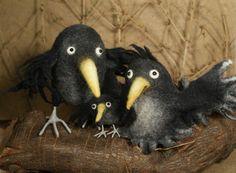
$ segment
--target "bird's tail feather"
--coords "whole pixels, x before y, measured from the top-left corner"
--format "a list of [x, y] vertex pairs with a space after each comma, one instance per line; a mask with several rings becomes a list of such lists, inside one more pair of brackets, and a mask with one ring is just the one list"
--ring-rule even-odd
[[214, 66], [211, 70], [201, 77], [194, 81], [190, 83], [188, 87], [184, 89], [183, 93], [187, 94], [184, 98], [192, 98], [187, 100], [187, 104], [196, 114], [217, 112], [221, 114], [225, 117], [231, 120], [236, 120], [236, 117], [231, 116], [230, 113], [236, 112], [236, 76], [228, 77], [222, 77], [223, 73], [229, 68], [233, 61], [226, 59], [219, 63]]
[[218, 70], [220, 75], [219, 76], [219, 86], [221, 89], [223, 93], [223, 96], [222, 101], [216, 111], [220, 113], [226, 117], [232, 120], [236, 120], [236, 118], [228, 114], [235, 112], [236, 112], [236, 76], [229, 77], [223, 78], [221, 77], [223, 73], [227, 70], [232, 63], [232, 61], [230, 60], [224, 60], [224, 61], [220, 63], [217, 65], [216, 70]]

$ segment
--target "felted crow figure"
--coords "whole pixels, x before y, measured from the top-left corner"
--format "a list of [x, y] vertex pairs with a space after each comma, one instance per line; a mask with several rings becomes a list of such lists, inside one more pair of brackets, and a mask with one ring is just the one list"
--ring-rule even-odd
[[[30, 95], [38, 93], [43, 97], [45, 101], [50, 102], [53, 106], [53, 111], [49, 119], [43, 127], [39, 134], [39, 136], [43, 134], [48, 125], [52, 124], [57, 138], [59, 134], [56, 124], [58, 122], [62, 123], [68, 132], [71, 133], [71, 131], [65, 122], [57, 117], [56, 109], [62, 101], [72, 105], [78, 105], [87, 101], [94, 97], [98, 99], [101, 95], [101, 89], [104, 85], [104, 80], [106, 73], [113, 74], [116, 67], [113, 62], [109, 61], [106, 55], [104, 45], [98, 33], [91, 27], [84, 25], [73, 25], [63, 30], [56, 39], [51, 49], [40, 55], [26, 62], [23, 66], [25, 70], [24, 76], [24, 80], [10, 90], [12, 91], [16, 91], [20, 89], [27, 89]], [[52, 96], [51, 102], [46, 96], [43, 89], [46, 88], [51, 92]], [[116, 75], [112, 74], [111, 78]]]
[[[85, 128], [85, 126], [93, 126], [98, 125], [101, 131], [101, 132], [98, 133], [94, 135], [94, 136], [98, 138], [102, 136], [106, 137], [111, 134], [113, 138], [114, 137], [116, 133], [119, 137], [120, 136], [115, 125], [119, 123], [120, 114], [119, 109], [120, 101], [119, 97], [118, 97], [114, 95], [103, 94], [99, 99], [94, 98], [90, 100], [90, 101], [79, 106], [77, 111], [71, 115], [70, 119], [71, 123], [72, 121], [76, 127], [80, 127]], [[104, 126], [112, 126], [113, 130], [108, 133], [108, 131], [104, 130]]]
[[131, 116], [136, 117], [129, 126], [119, 127], [119, 133], [124, 136], [130, 139], [132, 143], [140, 146], [144, 154], [154, 151], [158, 144], [167, 147], [175, 145], [177, 141], [192, 135], [192, 129], [191, 127], [196, 115], [206, 113], [210, 113], [214, 111], [227, 113], [235, 111], [236, 107], [236, 94], [235, 90], [236, 84], [236, 77], [220, 79], [222, 74], [232, 62], [230, 60], [226, 60], [216, 65], [207, 73], [198, 79], [189, 84], [183, 89], [179, 89], [172, 80], [170, 75], [166, 69], [151, 53], [146, 47], [144, 49], [137, 46], [133, 45], [136, 51], [128, 50], [126, 56], [130, 54], [135, 57], [128, 65], [129, 70], [127, 71], [126, 84], [128, 88], [125, 107], [128, 112], [125, 116], [127, 117]]
[[[97, 125], [101, 131], [93, 136], [100, 138], [99, 137], [103, 136], [105, 137], [110, 134], [111, 134], [113, 138], [116, 133], [119, 137], [119, 134], [115, 125], [119, 124], [121, 115], [119, 110], [121, 99], [122, 89], [124, 85], [117, 81], [114, 75], [114, 73], [106, 73], [105, 78], [105, 84], [102, 90], [102, 94], [100, 98], [98, 98], [94, 97], [87, 102], [82, 104], [78, 106], [78, 110], [73, 113], [70, 118], [70, 120], [75, 126], [85, 128], [85, 126], [90, 125], [94, 126]], [[112, 124], [113, 130], [107, 134], [108, 130], [104, 130], [104, 126], [111, 126]], [[116, 56], [116, 54], [112, 53], [112, 55]], [[122, 69], [122, 73], [124, 73]]]

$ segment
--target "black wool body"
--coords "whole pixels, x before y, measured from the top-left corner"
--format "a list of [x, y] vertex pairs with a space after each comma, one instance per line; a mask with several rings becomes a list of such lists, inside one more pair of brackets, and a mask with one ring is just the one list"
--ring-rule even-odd
[[156, 149], [158, 145], [165, 147], [170, 147], [176, 144], [177, 141], [183, 139], [192, 135], [192, 125], [198, 120], [201, 122], [205, 122], [205, 118], [204, 114], [210, 113], [215, 111], [220, 112], [225, 112], [229, 113], [235, 111], [236, 102], [235, 97], [236, 78], [234, 77], [222, 79], [221, 75], [227, 68], [231, 64], [231, 60], [226, 60], [216, 65], [209, 72], [193, 82], [183, 82], [183, 88], [178, 88], [171, 78], [171, 77], [166, 69], [151, 53], [146, 47], [144, 49], [134, 45], [136, 51], [128, 50], [129, 53], [136, 57], [127, 65], [129, 69], [127, 72], [126, 85], [129, 89], [127, 91], [125, 100], [126, 118], [135, 116], [130, 125], [119, 128], [120, 134], [130, 139], [133, 144], [139, 145], [144, 153], [147, 154]]
[[[84, 128], [88, 126], [94, 127], [98, 126], [100, 131], [100, 132], [94, 135], [94, 136], [98, 138], [103, 136], [106, 137], [109, 135], [115, 136], [116, 133], [119, 137], [120, 135], [117, 130], [116, 125], [119, 124], [120, 118], [119, 106], [120, 104], [120, 99], [114, 95], [102, 94], [102, 96], [98, 99], [94, 98], [92, 99], [88, 102], [82, 105], [78, 106], [78, 110], [71, 115], [70, 120], [75, 126], [75, 127], [79, 127]], [[112, 131], [108, 132], [108, 130], [105, 130], [105, 127], [112, 127]]]
[[[102, 94], [100, 98], [96, 98], [94, 97], [87, 102], [82, 104], [83, 105], [79, 105], [77, 111], [76, 111], [71, 115], [70, 120], [76, 127], [80, 127], [85, 128], [86, 126], [99, 127], [100, 132], [93, 136], [98, 137], [98, 138], [102, 136], [107, 137], [107, 135], [112, 135], [112, 137], [114, 137], [116, 133], [119, 137], [120, 136], [117, 130], [116, 125], [119, 125], [121, 121], [120, 105], [121, 101], [121, 97], [123, 88], [123, 84], [122, 84], [116, 80], [114, 73], [110, 73], [109, 69], [105, 76], [105, 81], [106, 81], [102, 89]], [[109, 132], [103, 128], [106, 127], [111, 127], [112, 125], [113, 130]]]
[[[61, 102], [65, 102], [72, 105], [78, 105], [86, 102], [94, 97], [98, 99], [101, 95], [101, 91], [104, 85], [104, 81], [107, 71], [115, 74], [115, 70], [118, 69], [116, 64], [109, 60], [102, 40], [99, 34], [91, 27], [84, 25], [74, 25], [64, 29], [58, 36], [50, 50], [29, 60], [23, 65], [24, 71], [23, 80], [16, 86], [10, 89], [10, 91], [16, 91], [22, 89], [27, 89], [30, 96], [39, 92], [45, 101], [51, 103], [53, 106], [53, 111], [49, 119], [38, 135], [42, 135], [49, 124], [53, 124], [54, 131], [57, 137], [59, 137], [59, 133], [55, 124], [58, 122], [62, 123], [69, 133], [71, 132], [69, 128], [64, 121], [58, 118], [56, 111]], [[48, 99], [45, 93], [46, 88], [52, 93], [52, 99]]]

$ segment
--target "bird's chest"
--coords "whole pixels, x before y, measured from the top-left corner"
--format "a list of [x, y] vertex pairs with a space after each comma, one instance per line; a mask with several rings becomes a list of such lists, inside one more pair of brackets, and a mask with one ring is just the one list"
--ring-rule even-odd
[[70, 68], [65, 66], [64, 68], [57, 68], [56, 71], [56, 78], [55, 80], [56, 86], [58, 90], [62, 96], [64, 100], [68, 103], [73, 104], [71, 105], [76, 105], [81, 103], [85, 97], [89, 97], [90, 98], [92, 97], [92, 93], [91, 92], [88, 88], [86, 83], [83, 79], [81, 75], [79, 73], [77, 69]]
[[165, 109], [164, 105], [159, 99], [155, 98], [155, 99], [150, 96], [146, 96], [144, 95], [138, 99], [134, 105], [134, 109], [136, 113], [137, 117], [135, 122], [132, 124], [130, 130], [133, 135], [142, 137], [149, 136], [158, 135], [159, 132], [160, 134], [165, 124]]

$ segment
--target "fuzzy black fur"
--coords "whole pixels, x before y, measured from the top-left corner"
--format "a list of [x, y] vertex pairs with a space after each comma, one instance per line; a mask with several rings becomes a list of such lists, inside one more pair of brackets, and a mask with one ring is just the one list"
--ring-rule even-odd
[[[129, 138], [133, 144], [139, 145], [142, 149], [144, 153], [148, 153], [154, 150], [160, 144], [165, 147], [169, 147], [175, 145], [177, 141], [183, 139], [192, 135], [192, 125], [196, 122], [201, 122], [207, 125], [207, 120], [205, 115], [214, 112], [226, 113], [234, 112], [236, 107], [235, 91], [236, 83], [235, 77], [227, 78], [222, 78], [221, 76], [224, 71], [226, 71], [231, 62], [230, 60], [225, 60], [216, 65], [207, 73], [198, 79], [192, 82], [184, 81], [183, 80], [179, 88], [175, 85], [166, 69], [151, 53], [148, 48], [141, 48], [133, 44], [134, 50], [128, 50], [125, 55], [132, 54], [133, 60], [128, 64], [128, 68], [133, 70], [133, 77], [130, 79], [126, 78], [126, 86], [129, 88], [136, 77], [140, 76], [148, 80], [151, 85], [136, 101], [133, 106], [133, 110], [127, 114], [135, 114], [136, 117], [132, 123], [128, 126], [120, 128], [120, 131], [124, 136]], [[156, 79], [152, 79], [149, 75], [150, 70], [157, 69], [160, 76]]]
[[[101, 90], [105, 84], [104, 79], [106, 75], [111, 75], [110, 79], [115, 78], [115, 73], [124, 73], [123, 67], [116, 63], [113, 58], [107, 56], [115, 56], [115, 52], [112, 49], [106, 50], [100, 37], [95, 30], [85, 25], [74, 25], [65, 29], [59, 34], [50, 50], [29, 60], [22, 65], [22, 68], [24, 72], [23, 80], [9, 90], [10, 91], [17, 91], [21, 89], [26, 89], [31, 97], [34, 94], [39, 93], [45, 101], [51, 103], [55, 106], [57, 106], [63, 101], [73, 105], [77, 105], [90, 100], [93, 96], [81, 74], [77, 67], [79, 62], [86, 56], [90, 56], [96, 64], [98, 71], [100, 86]], [[68, 46], [73, 46], [77, 49], [74, 55], [68, 55], [67, 50]], [[99, 58], [96, 54], [94, 50], [98, 47], [102, 48], [104, 52]], [[52, 95], [52, 99], [48, 98], [45, 93], [45, 89], [48, 89]], [[108, 53], [113, 51], [114, 53]]]

